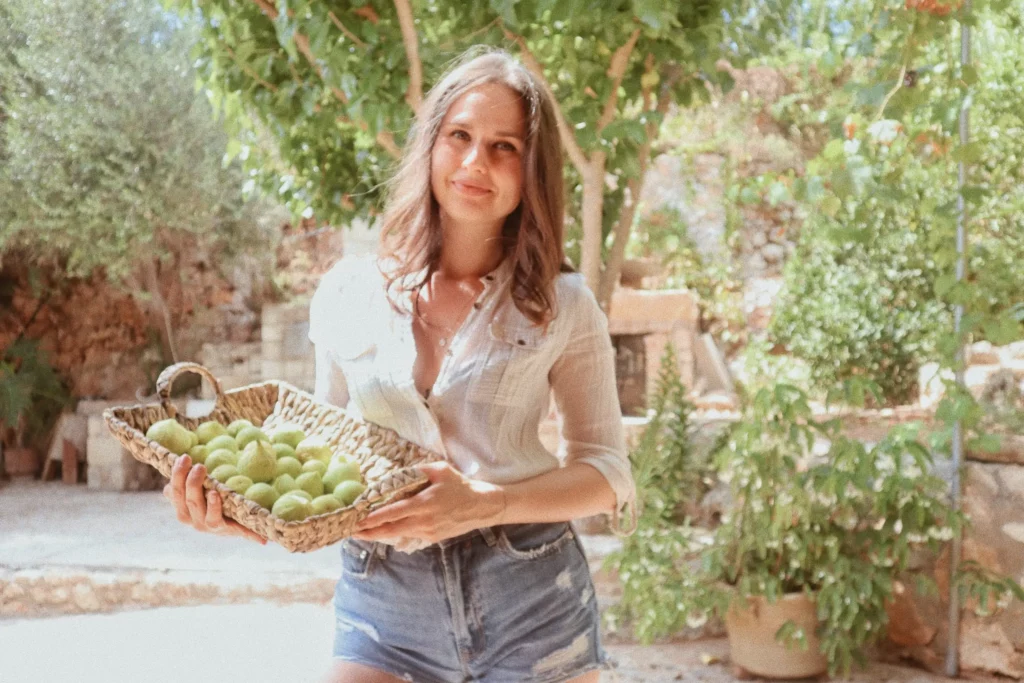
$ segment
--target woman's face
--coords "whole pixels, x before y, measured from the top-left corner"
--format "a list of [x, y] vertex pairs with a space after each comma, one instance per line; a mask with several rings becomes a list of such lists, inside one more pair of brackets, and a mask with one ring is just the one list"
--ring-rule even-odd
[[499, 231], [506, 217], [514, 211], [520, 202], [522, 186], [522, 158], [525, 143], [526, 123], [520, 95], [506, 86], [494, 83], [473, 88], [456, 99], [444, 116], [431, 152], [431, 185], [433, 194], [450, 226], [485, 231], [489, 234]]

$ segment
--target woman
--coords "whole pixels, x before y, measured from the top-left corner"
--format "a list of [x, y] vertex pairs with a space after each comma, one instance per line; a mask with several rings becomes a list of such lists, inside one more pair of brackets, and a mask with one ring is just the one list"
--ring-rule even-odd
[[[581, 277], [564, 265], [562, 159], [553, 101], [528, 70], [504, 52], [492, 51], [470, 56], [451, 71], [426, 96], [382, 217], [382, 256], [376, 260], [342, 259], [323, 279], [311, 303], [310, 336], [316, 347], [316, 395], [444, 456], [444, 461], [421, 466], [431, 484], [417, 495], [373, 511], [342, 545], [343, 571], [336, 590], [335, 664], [327, 680], [341, 682], [555, 681], [596, 682], [606, 662], [600, 643], [596, 596], [578, 537], [568, 521], [605, 512], [618, 530], [620, 510], [632, 507], [635, 493], [625, 449], [606, 319]], [[180, 459], [167, 490], [181, 520], [203, 530], [248, 535], [242, 527], [221, 517], [217, 494], [202, 500], [203, 469]], [[562, 462], [543, 448], [536, 432], [553, 394], [562, 424]]]

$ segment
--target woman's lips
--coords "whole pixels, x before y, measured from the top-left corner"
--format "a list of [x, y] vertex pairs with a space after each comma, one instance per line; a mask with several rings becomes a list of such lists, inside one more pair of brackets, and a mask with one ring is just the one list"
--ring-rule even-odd
[[454, 188], [461, 193], [470, 196], [479, 197], [490, 193], [490, 190], [484, 187], [458, 181], [452, 181], [451, 183]]

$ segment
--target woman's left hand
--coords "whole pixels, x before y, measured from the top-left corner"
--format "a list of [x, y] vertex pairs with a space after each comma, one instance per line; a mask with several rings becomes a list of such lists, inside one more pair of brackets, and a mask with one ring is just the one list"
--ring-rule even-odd
[[505, 510], [505, 493], [500, 486], [470, 479], [443, 461], [417, 466], [431, 482], [427, 487], [412, 497], [386, 505], [372, 512], [357, 525], [353, 538], [370, 541], [399, 538], [413, 538], [432, 543], [460, 535], [481, 527], [500, 524]]

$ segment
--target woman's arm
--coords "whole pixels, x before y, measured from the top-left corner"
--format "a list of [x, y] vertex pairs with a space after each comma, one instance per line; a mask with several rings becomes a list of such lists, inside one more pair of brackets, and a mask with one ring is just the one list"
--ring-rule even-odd
[[397, 538], [415, 538], [431, 543], [457, 536], [480, 527], [514, 523], [566, 521], [605, 512], [614, 507], [616, 497], [608, 481], [597, 469], [582, 463], [573, 463], [520, 482], [498, 485], [469, 479], [445, 462], [435, 462], [420, 467], [432, 484], [415, 496], [385, 506], [367, 516], [356, 530], [355, 538], [363, 540], [381, 540]]
[[500, 486], [504, 494], [504, 510], [499, 519], [491, 524], [563, 521], [582, 518], [607, 512], [615, 506], [616, 496], [606, 477], [593, 467], [583, 463], [571, 463], [563, 467], [523, 481]]

